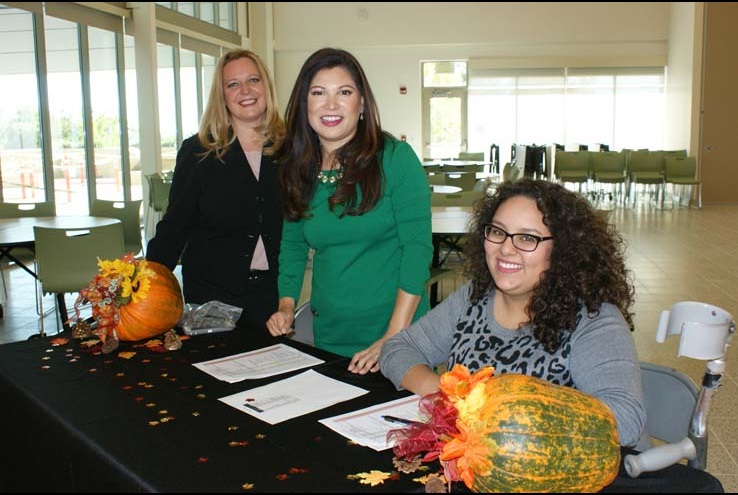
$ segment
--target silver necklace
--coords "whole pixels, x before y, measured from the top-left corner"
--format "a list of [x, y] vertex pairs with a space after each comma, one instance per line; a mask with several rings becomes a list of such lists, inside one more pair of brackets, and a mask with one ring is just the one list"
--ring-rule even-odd
[[[320, 170], [318, 175], [318, 179], [324, 184], [328, 183], [331, 184], [335, 184], [343, 178], [343, 171], [340, 167], [339, 169], [324, 170]], [[325, 172], [330, 172], [335, 170], [336, 174], [329, 175]]]

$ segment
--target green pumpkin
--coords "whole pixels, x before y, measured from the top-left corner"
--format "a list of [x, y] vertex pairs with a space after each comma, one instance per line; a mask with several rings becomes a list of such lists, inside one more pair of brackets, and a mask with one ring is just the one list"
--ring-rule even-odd
[[609, 408], [599, 400], [569, 387], [559, 386], [543, 380], [520, 374], [504, 374], [490, 379], [486, 385], [485, 394], [493, 404], [485, 425], [477, 425], [485, 430], [491, 464], [490, 473], [476, 473], [471, 489], [478, 492], [595, 492], [610, 484], [617, 475], [620, 463], [620, 448], [615, 419]]

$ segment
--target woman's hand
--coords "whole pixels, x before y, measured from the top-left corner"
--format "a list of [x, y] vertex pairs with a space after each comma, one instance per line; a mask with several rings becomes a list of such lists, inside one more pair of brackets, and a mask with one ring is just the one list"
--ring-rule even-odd
[[292, 326], [294, 322], [295, 316], [293, 311], [278, 311], [273, 313], [266, 323], [267, 328], [272, 336], [280, 336], [289, 334], [292, 330]]
[[367, 348], [354, 354], [348, 367], [348, 370], [354, 373], [363, 374], [369, 372], [373, 373], [379, 371], [379, 358], [384, 339], [380, 339]]
[[292, 331], [295, 318], [295, 307], [294, 300], [290, 298], [282, 298], [280, 302], [277, 312], [273, 313], [266, 323], [266, 327], [272, 336], [280, 336], [289, 334]]

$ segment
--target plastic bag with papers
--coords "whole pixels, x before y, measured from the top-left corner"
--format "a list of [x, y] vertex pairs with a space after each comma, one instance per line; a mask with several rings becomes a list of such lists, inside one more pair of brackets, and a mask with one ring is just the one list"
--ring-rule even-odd
[[243, 310], [241, 308], [227, 304], [216, 300], [214, 300], [200, 305], [188, 303], [185, 306], [183, 316], [178, 326], [182, 328], [185, 334], [190, 336], [228, 331], [232, 330], [235, 326]]

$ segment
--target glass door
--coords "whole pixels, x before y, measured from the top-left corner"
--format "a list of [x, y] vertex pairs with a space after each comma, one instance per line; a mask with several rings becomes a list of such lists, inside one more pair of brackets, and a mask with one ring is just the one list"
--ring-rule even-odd
[[466, 151], [467, 143], [467, 106], [466, 89], [457, 88], [453, 89], [427, 88], [424, 92], [424, 115], [428, 116], [424, 120], [424, 133], [426, 137], [424, 149], [424, 158], [435, 159], [447, 159], [457, 157], [460, 151]]

